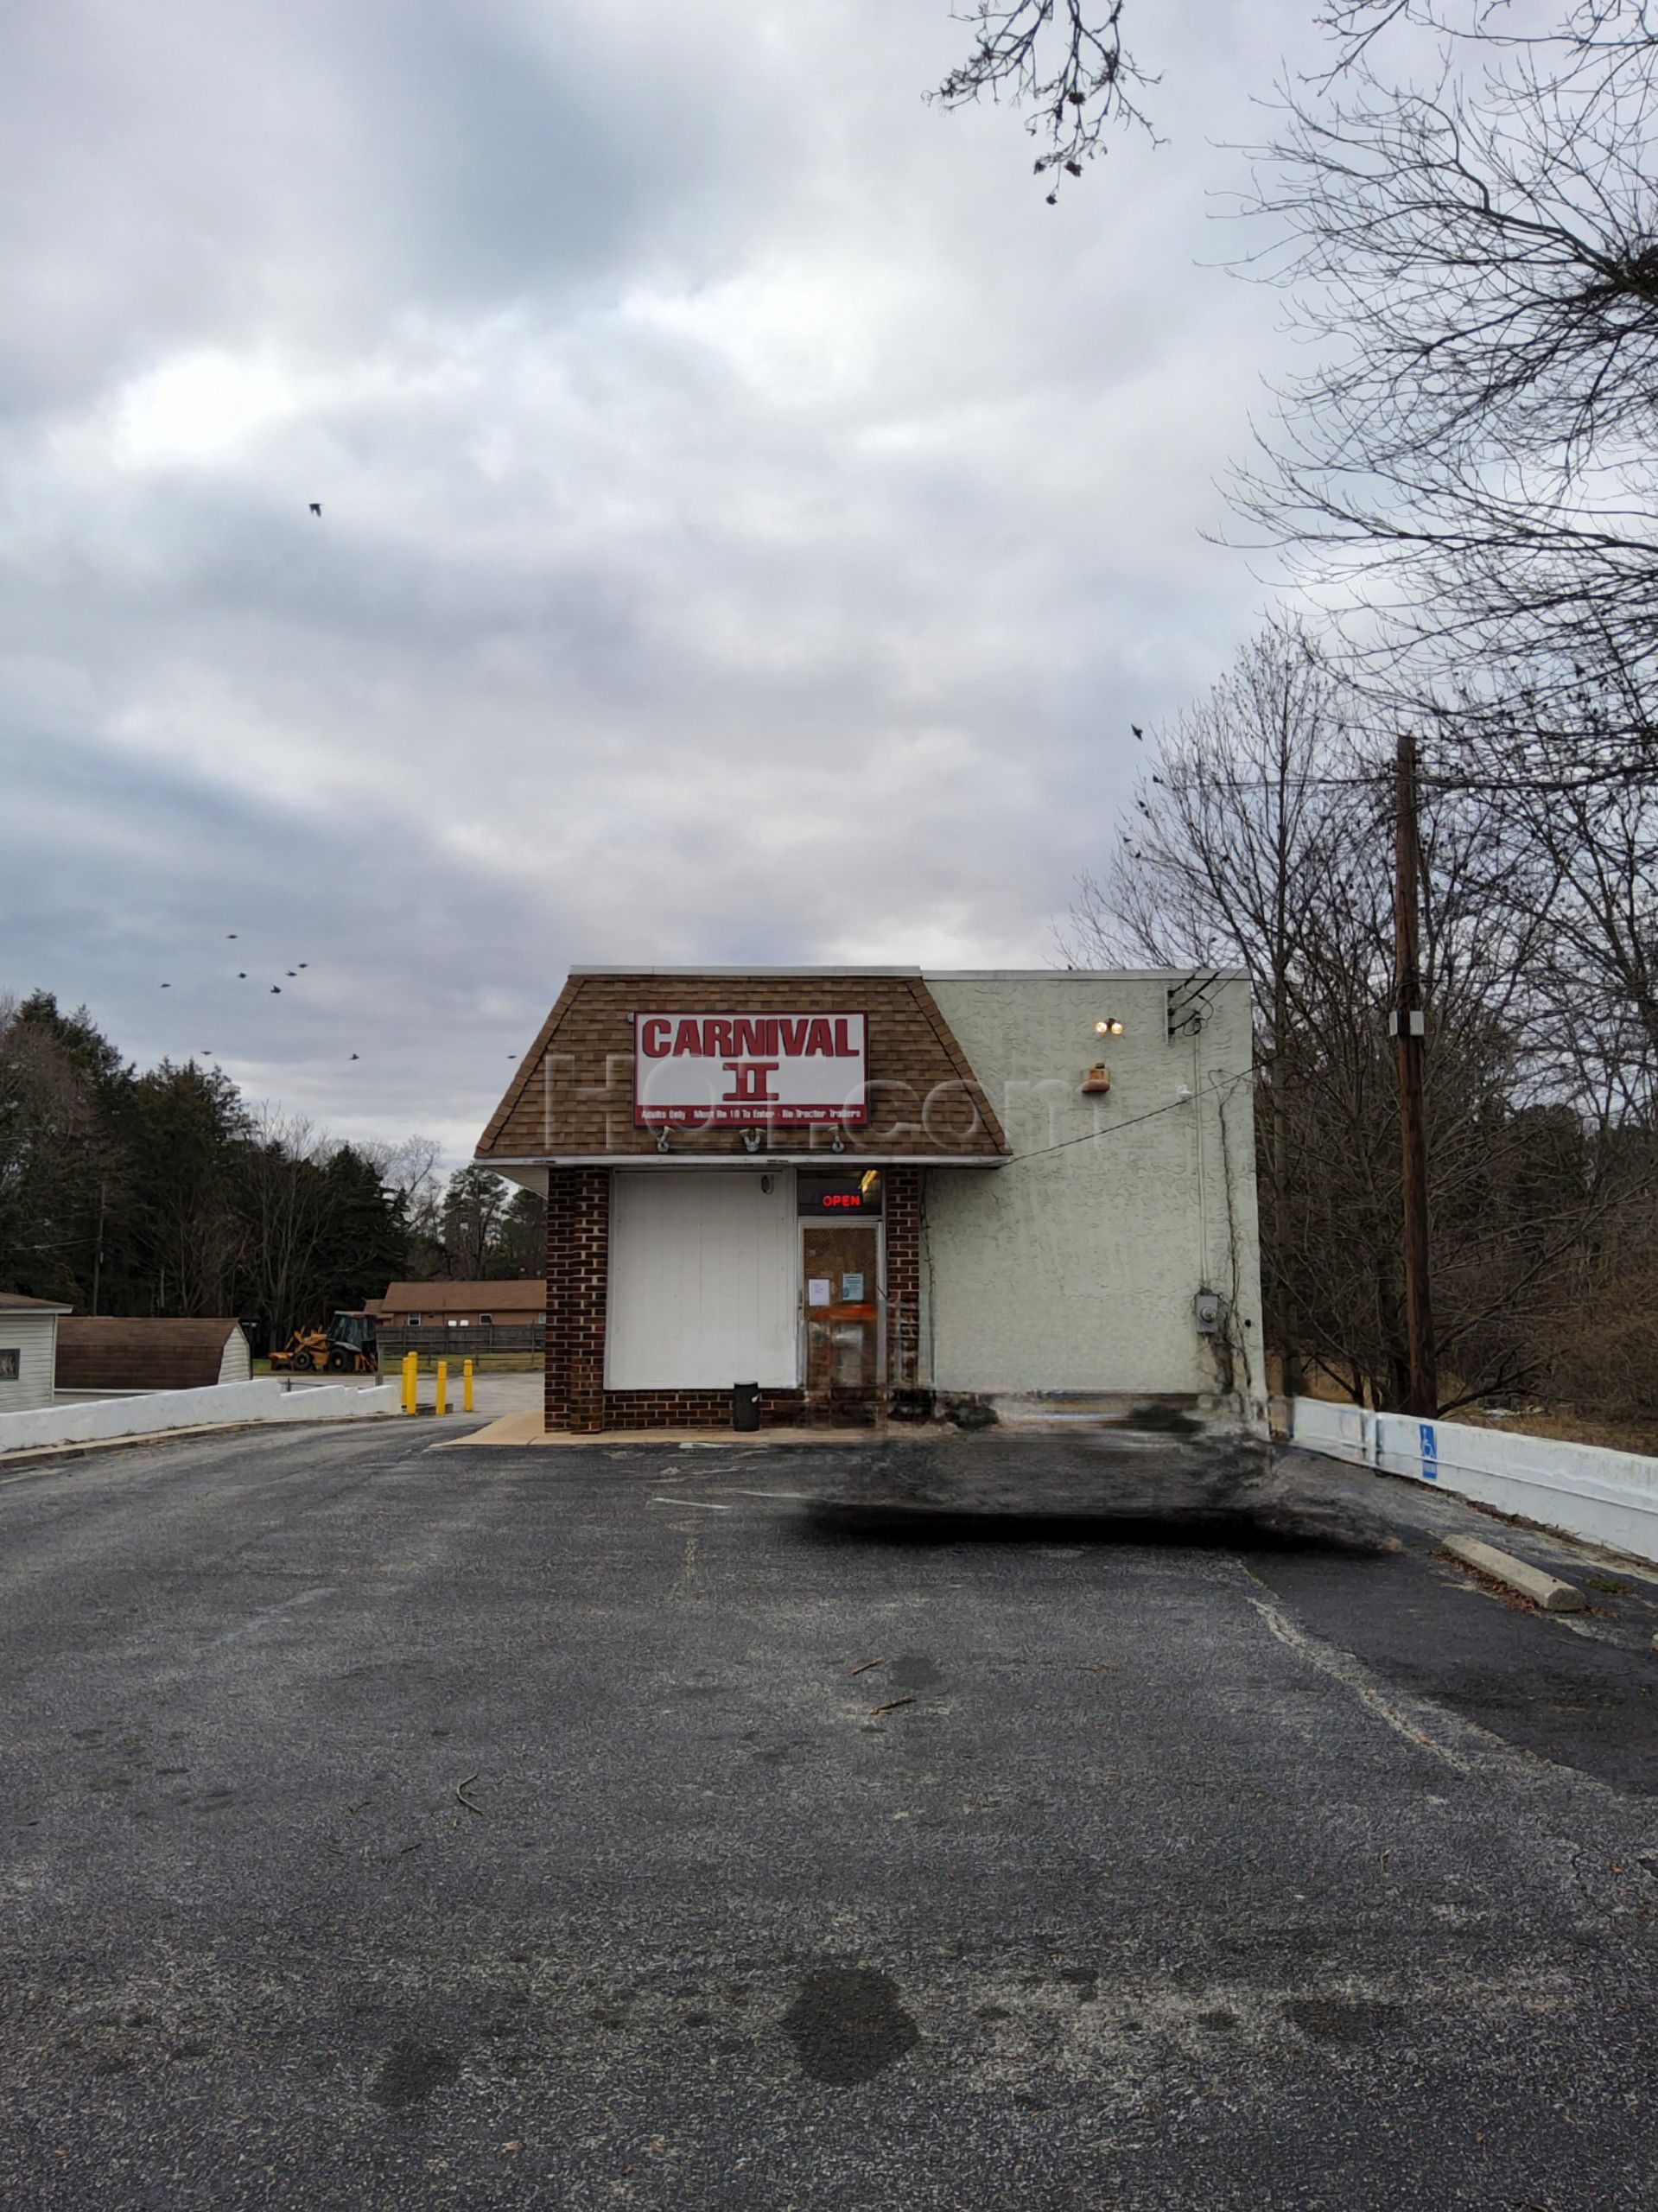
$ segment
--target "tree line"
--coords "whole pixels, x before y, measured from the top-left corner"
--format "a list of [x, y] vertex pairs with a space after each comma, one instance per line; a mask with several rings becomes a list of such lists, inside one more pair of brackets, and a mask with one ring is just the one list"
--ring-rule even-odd
[[[1230, 488], [1243, 542], [1277, 563], [1287, 613], [1269, 623], [1209, 694], [1159, 732], [1112, 855], [1081, 887], [1068, 943], [1074, 956], [1246, 967], [1255, 988], [1258, 1128], [1269, 1341], [1287, 1388], [1318, 1374], [1382, 1407], [1405, 1395], [1399, 1135], [1388, 1012], [1393, 977], [1393, 749], [1407, 729], [1420, 753], [1429, 1174], [1436, 1330], [1444, 1404], [1526, 1390], [1607, 1417], [1658, 1414], [1658, 24], [1642, 0], [1591, 0], [1519, 16], [1468, 0], [1313, 0], [1330, 44], [1324, 70], [1281, 80], [1240, 203], [1242, 276], [1281, 285], [1306, 365], [1275, 397]], [[1052, 177], [1141, 118], [1115, 0], [986, 0], [974, 57], [949, 94], [1008, 91], [1023, 100]]]
[[[1429, 1179], [1442, 1410], [1481, 1398], [1533, 1392], [1609, 1418], [1658, 1414], [1658, 795], [1650, 781], [1552, 791], [1504, 779], [1444, 776], [1429, 781], [1421, 810]], [[1393, 751], [1372, 700], [1332, 667], [1305, 626], [1284, 620], [1249, 644], [1217, 687], [1159, 734], [1116, 853], [1082, 885], [1066, 945], [1072, 958], [1248, 970], [1257, 1012], [1257, 1135], [1268, 1344], [1286, 1390], [1322, 1376], [1371, 1404], [1397, 1407], [1407, 1389], [1398, 1104], [1388, 1016], [1393, 984]]]
[[0, 995], [0, 1288], [70, 1303], [78, 1312], [155, 1316], [229, 1315], [249, 1319], [270, 1344], [383, 1294], [391, 1279], [494, 1279], [539, 1275], [544, 1268], [545, 1208], [540, 1198], [470, 1166], [440, 1177], [436, 1142], [418, 1137], [383, 1144], [338, 1142], [303, 1117], [248, 1102], [222, 1070], [192, 1060], [138, 1071], [82, 1008], [66, 1013], [48, 991], [19, 998]]

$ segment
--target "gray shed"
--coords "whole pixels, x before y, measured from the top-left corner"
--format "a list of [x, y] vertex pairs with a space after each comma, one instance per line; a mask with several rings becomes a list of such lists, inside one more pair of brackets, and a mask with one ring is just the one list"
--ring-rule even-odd
[[59, 1320], [72, 1312], [71, 1306], [0, 1291], [0, 1414], [51, 1407], [54, 1402]]

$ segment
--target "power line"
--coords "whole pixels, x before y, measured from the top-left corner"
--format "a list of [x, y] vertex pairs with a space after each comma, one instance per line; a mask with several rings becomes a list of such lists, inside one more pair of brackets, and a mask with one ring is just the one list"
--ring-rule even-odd
[[[1051, 1145], [1014, 1155], [1007, 1163], [1010, 1166], [1079, 1144], [1094, 1141], [1193, 1103], [1199, 1094], [1196, 1092], [1119, 1122]], [[1223, 1083], [1209, 1086], [1216, 1097], [1220, 1098], [1241, 1084], [1253, 1079], [1254, 1068], [1240, 1071]]]
[[[1419, 772], [1418, 786], [1445, 793], [1465, 792], [1547, 795], [1588, 790], [1602, 785], [1643, 784], [1652, 779], [1652, 768], [1649, 763], [1629, 763], [1575, 775], [1552, 777], [1521, 774], [1509, 777], [1466, 775], [1426, 770]], [[1255, 778], [1193, 777], [1191, 785], [1209, 790], [1298, 791], [1318, 788], [1384, 789], [1392, 782], [1391, 767], [1354, 774], [1312, 774]], [[1162, 779], [1156, 779], [1166, 789], [1173, 788]]]

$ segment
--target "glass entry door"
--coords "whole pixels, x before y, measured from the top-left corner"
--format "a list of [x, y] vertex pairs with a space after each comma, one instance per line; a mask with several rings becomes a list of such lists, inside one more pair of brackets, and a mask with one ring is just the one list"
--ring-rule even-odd
[[821, 1224], [808, 1219], [802, 1225], [803, 1295], [805, 1327], [805, 1383], [809, 1396], [816, 1400], [872, 1399], [878, 1385], [880, 1351], [879, 1225], [876, 1222]]

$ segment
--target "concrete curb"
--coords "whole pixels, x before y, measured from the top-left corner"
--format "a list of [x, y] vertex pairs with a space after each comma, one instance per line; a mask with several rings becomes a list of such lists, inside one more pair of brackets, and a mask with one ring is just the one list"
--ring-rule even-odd
[[1586, 1610], [1587, 1600], [1578, 1589], [1477, 1539], [1454, 1535], [1445, 1537], [1441, 1548], [1452, 1558], [1528, 1599], [1545, 1612], [1561, 1613]]
[[247, 1421], [142, 1432], [123, 1436], [23, 1447], [10, 1452], [0, 1453], [0, 1482], [14, 1473], [46, 1472], [91, 1455], [238, 1433], [384, 1423], [402, 1418], [397, 1413], [354, 1416], [320, 1416], [314, 1420]]

